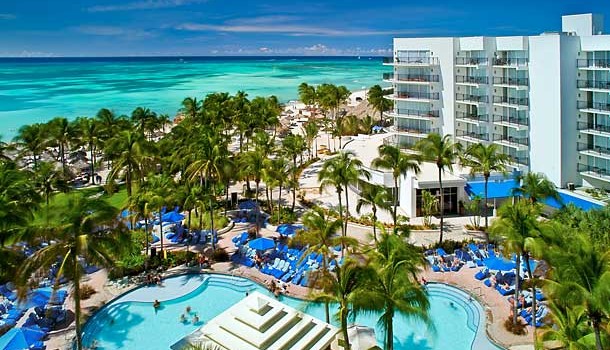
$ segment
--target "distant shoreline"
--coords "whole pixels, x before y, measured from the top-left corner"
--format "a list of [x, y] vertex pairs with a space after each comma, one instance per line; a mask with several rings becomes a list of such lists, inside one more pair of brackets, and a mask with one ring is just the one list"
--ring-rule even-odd
[[8, 62], [12, 63], [22, 61], [43, 61], [41, 62], [58, 61], [70, 62], [79, 61], [163, 61], [167, 60], [202, 61], [227, 60], [235, 61], [238, 60], [265, 60], [278, 59], [282, 60], [291, 59], [301, 59], [308, 60], [315, 59], [334, 60], [332, 59], [341, 60], [349, 59], [358, 60], [379, 60], [384, 56], [355, 56], [347, 55], [327, 56], [309, 55], [294, 56], [282, 55], [268, 56], [226, 55], [221, 56], [85, 56], [81, 57], [69, 56], [35, 57], [28, 57], [10, 56], [0, 57], [0, 63], [4, 62]]

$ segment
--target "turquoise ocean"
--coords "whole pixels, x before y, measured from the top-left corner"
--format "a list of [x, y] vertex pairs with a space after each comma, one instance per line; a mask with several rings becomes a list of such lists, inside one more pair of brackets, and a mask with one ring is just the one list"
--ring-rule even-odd
[[94, 116], [100, 108], [108, 108], [119, 114], [129, 114], [137, 106], [147, 107], [156, 112], [175, 116], [183, 99], [189, 96], [201, 98], [211, 92], [225, 92], [234, 93], [240, 90], [247, 92], [250, 97], [276, 95], [283, 103], [297, 98], [297, 86], [302, 82], [313, 84], [330, 83], [347, 86], [352, 91], [382, 83], [381, 79], [384, 69], [380, 57], [146, 57], [133, 58], [36, 58], [26, 59], [0, 58], [0, 134], [4, 141], [12, 140], [20, 126], [36, 122], [43, 122], [58, 116], [73, 119], [80, 116]]

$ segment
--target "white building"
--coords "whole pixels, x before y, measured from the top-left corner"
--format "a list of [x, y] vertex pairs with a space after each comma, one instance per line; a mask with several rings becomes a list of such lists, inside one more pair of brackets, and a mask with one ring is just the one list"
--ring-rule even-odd
[[601, 15], [583, 14], [562, 17], [562, 32], [545, 33], [535, 36], [436, 38], [394, 38], [394, 56], [383, 61], [385, 65], [392, 67], [393, 72], [384, 75], [384, 79], [393, 85], [394, 93], [388, 96], [394, 103], [394, 109], [386, 115], [394, 119], [393, 134], [387, 141], [409, 148], [430, 132], [455, 135], [455, 140], [465, 145], [481, 142], [485, 144], [495, 143], [509, 156], [515, 169], [545, 173], [558, 187], [565, 188], [571, 183], [610, 189], [610, 35], [602, 35], [603, 19]]

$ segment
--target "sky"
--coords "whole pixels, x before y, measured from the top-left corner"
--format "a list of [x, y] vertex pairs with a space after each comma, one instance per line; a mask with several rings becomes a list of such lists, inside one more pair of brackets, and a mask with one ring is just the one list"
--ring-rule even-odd
[[545, 31], [559, 31], [561, 27], [561, 15], [592, 12], [601, 13], [607, 17], [606, 26], [610, 33], [610, 2], [605, 0], [515, 0], [509, 1], [451, 0], [419, 1], [403, 0], [338, 0], [334, 1], [302, 0], [82, 0], [0, 0], [0, 57], [97, 56], [230, 55], [384, 55], [391, 51], [392, 37], [535, 35]]

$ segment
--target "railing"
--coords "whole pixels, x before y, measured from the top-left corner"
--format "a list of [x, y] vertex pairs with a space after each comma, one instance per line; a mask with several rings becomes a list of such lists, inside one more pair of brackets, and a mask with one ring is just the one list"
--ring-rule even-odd
[[610, 170], [600, 167], [588, 165], [580, 163], [579, 163], [577, 168], [579, 173], [580, 172], [587, 172], [595, 174], [596, 176], [603, 177], [610, 177]]
[[493, 84], [499, 84], [513, 86], [528, 86], [529, 82], [529, 78], [521, 78], [499, 77], [494, 77], [493, 80]]
[[480, 95], [462, 94], [458, 93], [457, 95], [456, 93], [456, 100], [460, 101], [464, 101], [481, 102], [486, 103], [489, 101], [488, 96], [484, 95]]
[[462, 130], [456, 130], [456, 136], [459, 137], [468, 137], [479, 140], [488, 141], [489, 141], [489, 135], [486, 133], [482, 133], [470, 132]]
[[582, 68], [610, 68], [610, 59], [578, 59], [577, 62], [577, 67]]
[[437, 128], [423, 127], [417, 127], [397, 126], [393, 126], [389, 129], [399, 132], [402, 132], [414, 134], [424, 134], [435, 133], [439, 133], [439, 129]]
[[510, 162], [517, 164], [528, 166], [529, 164], [529, 157], [518, 157], [510, 156], [509, 154], [508, 158], [510, 159]]
[[435, 93], [415, 92], [402, 92], [398, 91], [393, 94], [394, 95], [388, 95], [395, 98], [414, 99], [439, 100], [440, 96], [439, 93]]
[[610, 90], [610, 81], [602, 81], [582, 80], [577, 80], [577, 87], [580, 88], [584, 88], [601, 89]]
[[437, 118], [441, 115], [440, 114], [438, 110], [430, 110], [426, 111], [411, 109], [394, 109], [392, 112], [393, 114], [398, 115], [412, 116], [430, 118]]
[[441, 76], [437, 75], [411, 74], [405, 74], [383, 73], [383, 80], [409, 81], [414, 82], [439, 82]]
[[518, 125], [525, 126], [529, 126], [529, 120], [525, 118], [521, 118], [509, 116], [499, 115], [493, 115], [493, 122], [503, 122], [505, 123]]
[[473, 113], [457, 112], [456, 113], [456, 119], [466, 119], [476, 121], [481, 121], [485, 122], [489, 121], [489, 118], [487, 114], [483, 114], [481, 115]]
[[579, 143], [581, 142], [577, 143], [577, 147], [578, 151], [589, 151], [595, 153], [606, 155], [610, 155], [610, 148], [591, 144], [587, 143]]
[[580, 109], [593, 109], [606, 111], [610, 111], [610, 103], [603, 103], [587, 101], [578, 101], [577, 106]]
[[495, 58], [493, 61], [493, 65], [496, 66], [527, 66], [528, 64], [528, 59], [526, 58]]
[[398, 138], [392, 137], [388, 137], [382, 140], [384, 145], [389, 145], [397, 147], [404, 150], [413, 150], [415, 145], [417, 142], [417, 140], [413, 140], [413, 142], [409, 142], [403, 143], [398, 141]]
[[522, 98], [503, 96], [494, 96], [493, 98], [493, 102], [496, 103], [504, 103], [512, 105], [527, 106], [529, 105], [529, 99], [527, 98]]
[[487, 64], [488, 62], [488, 58], [484, 57], [483, 58], [465, 57], [456, 57], [456, 65], [476, 65]]
[[593, 123], [583, 122], [578, 122], [577, 125], [578, 130], [589, 130], [601, 132], [605, 132], [610, 133], [610, 126], [606, 125], [601, 125]]
[[438, 57], [416, 57], [402, 56], [398, 55], [394, 57], [383, 57], [383, 63], [390, 64], [388, 63], [399, 64], [405, 64], [428, 65], [438, 65]]
[[504, 141], [513, 144], [523, 145], [528, 146], [529, 142], [528, 138], [517, 137], [505, 135], [495, 134], [493, 136], [493, 140], [496, 141]]
[[484, 84], [488, 84], [488, 77], [484, 76], [463, 76], [459, 75], [461, 76], [456, 76], [456, 82], [459, 83]]

